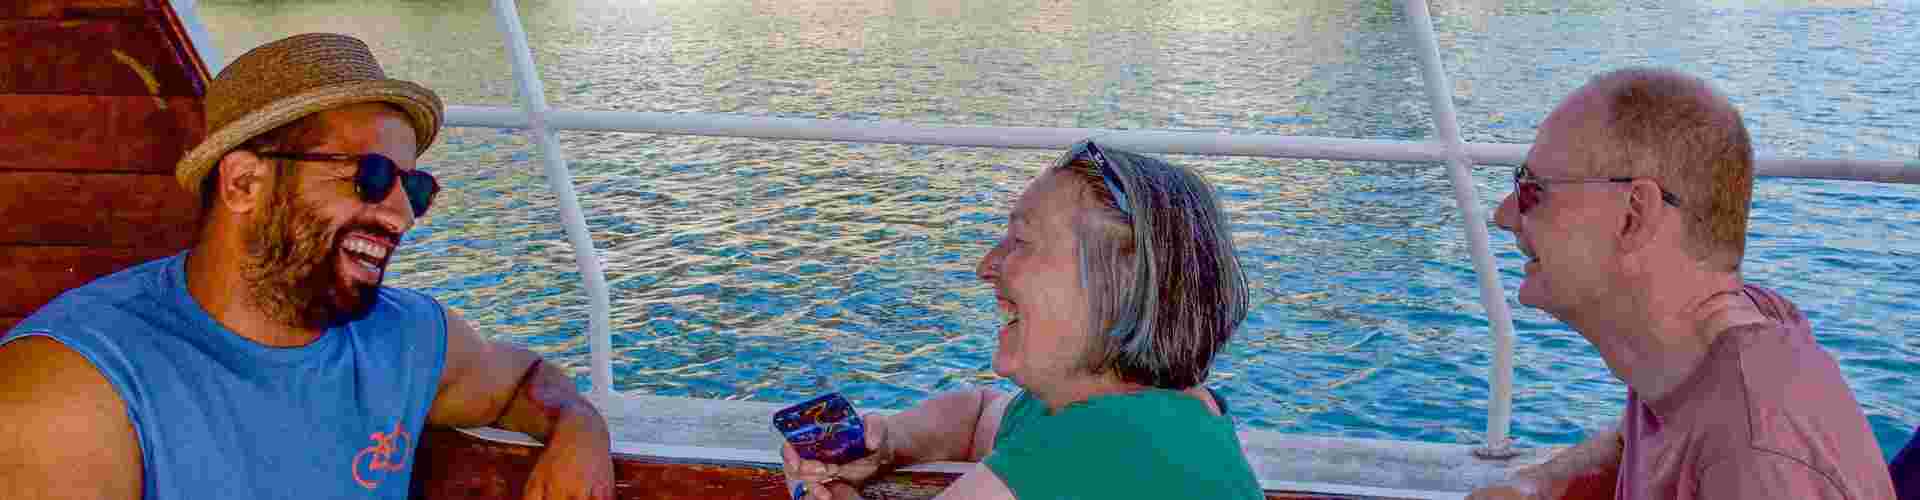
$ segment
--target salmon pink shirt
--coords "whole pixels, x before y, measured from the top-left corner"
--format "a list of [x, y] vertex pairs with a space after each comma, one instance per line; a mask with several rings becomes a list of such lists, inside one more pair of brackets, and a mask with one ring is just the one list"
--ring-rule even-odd
[[1789, 300], [1770, 290], [1749, 284], [1744, 291], [1775, 322], [1730, 328], [1717, 337], [1704, 361], [1674, 391], [1658, 400], [1647, 400], [1630, 390], [1622, 431], [1624, 447], [1615, 498], [1627, 500], [1713, 499], [1878, 500], [1894, 498], [1886, 466], [1868, 423], [1833, 358], [1815, 343], [1808, 320]]

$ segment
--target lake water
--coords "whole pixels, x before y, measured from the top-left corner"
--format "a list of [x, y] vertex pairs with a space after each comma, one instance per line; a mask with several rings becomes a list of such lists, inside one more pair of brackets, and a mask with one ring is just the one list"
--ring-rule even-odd
[[[690, 112], [951, 124], [1187, 130], [1418, 140], [1434, 133], [1405, 22], [1394, 3], [1272, 0], [678, 1], [553, 0], [519, 5], [551, 102], [558, 108]], [[1055, 152], [568, 132], [559, 134], [612, 289], [616, 382], [622, 392], [787, 402], [838, 389], [862, 407], [903, 407], [936, 392], [968, 384], [1012, 386], [989, 371], [996, 321], [991, 293], [970, 271], [1002, 231], [1009, 203]], [[1306, 434], [1469, 443], [1483, 440], [1492, 347], [1450, 185], [1438, 165], [1171, 156], [1202, 171], [1221, 188], [1254, 292], [1253, 313], [1217, 362], [1213, 380], [1245, 426]], [[1470, 141], [1527, 142], [1555, 101], [1599, 71], [1627, 65], [1667, 65], [1709, 78], [1740, 105], [1762, 153], [1882, 159], [1920, 159], [1920, 2], [1542, 2], [1485, 0], [1432, 2], [1444, 62], [1452, 73], [1463, 132]], [[1889, 457], [1920, 422], [1920, 284], [1920, 186], [1763, 178], [1756, 187], [1746, 277], [1781, 291], [1810, 313], [1820, 340], [1839, 360]], [[393, 284], [425, 289], [500, 337], [572, 365], [585, 387], [587, 302], [530, 134], [506, 129], [447, 129], [424, 163], [447, 186], [433, 214], [408, 236], [389, 274]], [[432, 86], [451, 104], [512, 105], [514, 88], [500, 33], [480, 1], [202, 1], [202, 16], [224, 58], [289, 33], [339, 31], [367, 39], [392, 75]], [[1524, 446], [1568, 444], [1619, 414], [1625, 391], [1584, 340], [1550, 317], [1512, 302], [1521, 262], [1510, 237], [1496, 229], [1492, 240], [1517, 326], [1514, 434]], [[1483, 210], [1509, 189], [1510, 169], [1487, 166], [1474, 174]]]

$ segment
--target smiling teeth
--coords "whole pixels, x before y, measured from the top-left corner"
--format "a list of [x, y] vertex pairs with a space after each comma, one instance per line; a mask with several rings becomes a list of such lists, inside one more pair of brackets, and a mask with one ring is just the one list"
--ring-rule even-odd
[[348, 250], [356, 252], [377, 259], [382, 259], [386, 257], [386, 248], [361, 240], [348, 240], [344, 246]]

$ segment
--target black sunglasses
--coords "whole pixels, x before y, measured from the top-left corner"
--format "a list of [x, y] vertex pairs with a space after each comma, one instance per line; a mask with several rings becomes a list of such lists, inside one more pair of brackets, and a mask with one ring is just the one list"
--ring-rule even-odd
[[1118, 179], [1118, 175], [1107, 161], [1104, 154], [1099, 147], [1090, 141], [1083, 141], [1074, 145], [1069, 152], [1069, 162], [1083, 160], [1088, 161], [1096, 165], [1106, 186], [1113, 196], [1120, 211], [1127, 216], [1132, 217], [1131, 207], [1125, 191]]
[[392, 159], [377, 153], [360, 155], [333, 153], [302, 153], [260, 152], [260, 157], [303, 161], [326, 162], [355, 162], [358, 167], [353, 180], [361, 200], [367, 203], [378, 204], [389, 194], [398, 180], [405, 191], [415, 217], [420, 217], [428, 211], [440, 187], [436, 180], [431, 174], [417, 170], [402, 170]]
[[[1513, 178], [1516, 203], [1516, 207], [1521, 214], [1525, 214], [1539, 204], [1546, 183], [1630, 183], [1636, 179], [1632, 177], [1570, 178], [1549, 178], [1533, 175], [1526, 165], [1522, 164], [1514, 170]], [[1677, 208], [1681, 207], [1679, 198], [1661, 187], [1661, 197], [1663, 201]]]

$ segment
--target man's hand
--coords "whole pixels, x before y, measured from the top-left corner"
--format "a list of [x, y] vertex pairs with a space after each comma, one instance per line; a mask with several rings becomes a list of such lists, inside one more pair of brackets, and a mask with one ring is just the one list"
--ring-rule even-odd
[[1466, 500], [1551, 500], [1541, 494], [1542, 489], [1538, 483], [1526, 478], [1515, 478], [1507, 481], [1487, 486], [1472, 492]]
[[611, 500], [614, 477], [607, 430], [595, 414], [593, 418], [576, 418], [565, 421], [551, 435], [527, 483], [524, 498], [531, 500]]
[[782, 451], [784, 473], [789, 481], [799, 481], [805, 484], [807, 491], [807, 500], [831, 500], [838, 498], [845, 500], [844, 496], [834, 494], [828, 485], [837, 482], [857, 488], [892, 462], [893, 456], [886, 419], [880, 415], [864, 415], [866, 447], [873, 452], [866, 457], [841, 465], [802, 459], [791, 445], [783, 442]]
[[1594, 495], [1605, 495], [1601, 498], [1612, 498], [1615, 475], [1622, 457], [1623, 442], [1617, 426], [1596, 433], [1578, 445], [1554, 454], [1549, 461], [1515, 470], [1507, 480], [1475, 490], [1467, 499], [1474, 500], [1510, 499], [1541, 500], [1558, 500], [1564, 498], [1590, 498]]

